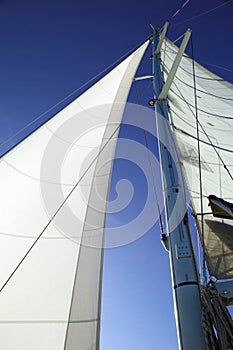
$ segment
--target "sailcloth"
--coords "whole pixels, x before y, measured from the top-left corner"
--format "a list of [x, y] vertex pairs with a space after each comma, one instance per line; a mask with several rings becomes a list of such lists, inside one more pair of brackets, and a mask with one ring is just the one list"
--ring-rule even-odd
[[[196, 217], [199, 231], [201, 231], [202, 221], [202, 214], [204, 222], [204, 243], [209, 272], [219, 279], [233, 278], [233, 220], [214, 217], [210, 207], [208, 197], [212, 195], [231, 203], [233, 202], [233, 185], [232, 181], [233, 171], [233, 117], [232, 113], [233, 101], [232, 95], [233, 85], [210, 72], [195, 61], [195, 70], [199, 131], [197, 136], [196, 112], [194, 96], [193, 63], [191, 58], [185, 55], [182, 59], [169, 93], [169, 102], [172, 127], [175, 134], [176, 142], [193, 208]], [[174, 44], [167, 40], [161, 53], [162, 64], [165, 80], [170, 70], [178, 49]], [[198, 154], [198, 137], [200, 141], [200, 151]], [[199, 167], [201, 167], [201, 187], [200, 186], [200, 178]], [[200, 189], [202, 188], [202, 199]]]
[[[100, 306], [101, 292], [101, 284], [106, 207], [112, 166], [119, 128], [125, 104], [134, 75], [148, 43], [146, 42], [93, 86], [5, 155], [0, 162], [0, 210], [1, 214], [0, 227], [0, 286], [4, 286], [0, 294], [0, 341], [2, 349], [47, 350], [88, 350], [99, 349]], [[14, 270], [12, 277], [8, 279]]]

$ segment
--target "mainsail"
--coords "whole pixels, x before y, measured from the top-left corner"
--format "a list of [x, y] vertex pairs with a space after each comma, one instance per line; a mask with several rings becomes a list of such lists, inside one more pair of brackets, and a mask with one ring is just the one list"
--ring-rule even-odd
[[0, 185], [1, 205], [0, 236], [0, 259], [1, 263], [0, 283], [2, 287], [0, 297], [0, 329], [2, 349], [36, 349], [71, 350], [98, 349], [100, 317], [101, 278], [107, 197], [116, 143], [124, 107], [135, 72], [148, 44], [147, 41], [127, 58], [98, 82], [3, 157], [0, 163], [1, 180]]
[[[194, 66], [191, 58], [185, 55], [182, 60], [168, 95], [172, 126], [175, 136], [181, 162], [198, 228], [201, 233], [203, 225], [204, 227], [204, 246], [209, 272], [218, 279], [224, 279], [233, 278], [233, 220], [228, 218], [218, 218], [214, 216], [209, 205], [209, 196], [215, 196], [232, 204], [233, 198], [232, 176], [233, 170], [232, 160], [233, 146], [233, 131], [232, 114], [233, 101], [232, 94], [233, 86], [195, 62]], [[177, 47], [168, 40], [163, 43], [161, 55], [163, 73], [166, 78], [178, 51]], [[197, 102], [195, 106], [194, 90], [196, 90]], [[195, 76], [196, 86], [194, 86], [194, 74]], [[199, 131], [197, 134], [197, 122]], [[201, 170], [201, 181], [200, 178], [200, 168]]]

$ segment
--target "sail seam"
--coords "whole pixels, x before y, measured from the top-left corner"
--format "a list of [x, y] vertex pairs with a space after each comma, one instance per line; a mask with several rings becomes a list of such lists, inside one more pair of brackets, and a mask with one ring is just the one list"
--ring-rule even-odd
[[[215, 148], [226, 152], [233, 153], [233, 151], [229, 149], [224, 148], [220, 146], [216, 145], [212, 143], [210, 143], [204, 140], [200, 139], [200, 143], [201, 142], [205, 144]], [[191, 134], [190, 134], [182, 129], [178, 128], [175, 124], [172, 124], [172, 127], [179, 132], [180, 132], [194, 139], [196, 139], [196, 136], [195, 136]], [[227, 167], [232, 166], [229, 164], [230, 165], [226, 165], [224, 162], [223, 165], [225, 165]], [[209, 162], [208, 164], [210, 164]]]
[[[200, 108], [198, 108], [198, 111], [202, 112], [207, 115], [209, 115], [220, 118], [232, 120], [233, 118], [233, 117], [229, 117], [224, 115], [220, 115], [215, 113], [209, 112], [211, 111], [206, 111]], [[169, 90], [180, 99], [185, 102], [188, 105], [189, 109], [190, 107], [195, 108], [195, 106], [190, 103], [191, 102], [186, 101], [183, 95], [181, 96], [172, 89]], [[174, 81], [175, 88], [176, 87], [179, 92], [180, 93], [181, 93], [177, 86]]]
[[[233, 99], [231, 98], [221, 96], [213, 94], [203, 90], [196, 88], [196, 91], [200, 92], [208, 96], [210, 96], [223, 100], [229, 101], [233, 101]], [[191, 88], [192, 89], [194, 88], [189, 84], [178, 77], [178, 76], [174, 77], [179, 81], [186, 86]], [[168, 66], [165, 64], [163, 64], [164, 68], [165, 68], [164, 70], [166, 73], [167, 75], [168, 70]]]
[[[231, 88], [229, 87], [233, 84], [227, 81], [215, 74], [209, 71], [204, 67], [200, 65], [196, 60], [195, 63], [198, 67], [201, 70], [205, 73], [211, 77], [207, 77], [209, 78], [203, 76], [197, 75], [196, 74], [196, 78], [204, 80], [217, 81], [221, 83], [224, 87], [226, 89]], [[181, 65], [180, 64], [180, 69], [189, 75], [192, 76], [192, 72], [191, 72], [187, 70]], [[177, 51], [171, 48], [165, 51], [172, 53], [170, 54], [177, 54]], [[183, 57], [189, 60], [191, 59], [190, 57], [185, 54], [184, 53]], [[173, 60], [167, 53], [166, 56], [169, 60], [173, 62]], [[222, 67], [218, 67], [220, 68], [228, 70], [229, 69]], [[173, 44], [171, 41], [170, 44]], [[208, 65], [212, 65], [211, 63]], [[204, 63], [207, 64], [209, 63]]]
[[53, 215], [48, 222], [39, 235], [36, 239], [23, 257], [12, 272], [0, 289], [0, 293], [2, 291], [11, 279], [21, 265], [32, 250], [41, 237], [52, 222], [58, 213], [71, 195], [77, 187], [78, 186], [80, 182], [94, 163], [100, 154], [104, 149], [107, 145], [111, 138], [117, 131], [119, 129], [120, 125], [117, 128], [110, 137], [108, 142], [106, 142], [95, 158], [92, 161], [86, 170], [72, 189], [69, 193], [65, 198]]
[[[68, 317], [66, 333], [65, 338], [63, 350], [67, 349], [67, 343], [68, 337], [69, 327], [72, 311], [72, 305], [74, 297], [76, 281], [77, 281], [77, 277], [79, 262], [81, 254], [81, 252], [79, 252], [77, 262], [76, 268], [74, 281], [72, 291], [71, 301], [69, 313], [69, 317]], [[120, 127], [120, 125], [119, 124], [111, 136], [103, 146], [102, 148], [95, 158], [94, 161], [96, 161], [101, 153], [108, 144], [111, 139], [116, 133]], [[86, 213], [84, 223], [84, 227], [85, 225], [87, 214], [87, 210]], [[93, 161], [90, 166], [95, 163]], [[89, 197], [89, 199], [91, 195], [91, 191]], [[82, 241], [81, 244], [82, 246]]]
[[[212, 142], [209, 135], [208, 135], [199, 120], [198, 122], [199, 126], [200, 126], [208, 140], [210, 144], [213, 148], [218, 157], [231, 179], [232, 181], [233, 179], [233, 177], [231, 173], [228, 168], [224, 162], [222, 157], [220, 155], [215, 146]], [[188, 106], [190, 110], [190, 111], [193, 115], [195, 118], [195, 114], [194, 113], [185, 99], [182, 93], [175, 83], [174, 81], [174, 84], [178, 90], [184, 100]]]
[[[107, 201], [105, 201], [104, 219], [103, 228], [102, 241], [100, 261], [98, 266], [99, 266], [98, 278], [99, 278], [97, 286], [98, 291], [97, 298], [97, 313], [99, 321], [98, 320], [97, 325], [95, 331], [95, 342], [93, 348], [99, 350], [100, 342], [100, 322], [101, 300], [102, 279], [103, 267], [103, 259], [104, 255], [103, 246], [103, 242], [105, 233], [106, 213], [106, 209]], [[122, 77], [120, 85], [119, 85], [110, 111], [106, 128], [111, 123], [115, 113], [114, 106], [118, 103], [125, 105], [126, 96], [122, 97], [121, 92], [121, 88], [123, 88], [128, 96], [128, 89], [129, 87], [126, 82], [124, 85], [124, 79], [126, 79], [130, 72], [128, 69], [132, 63], [132, 70], [135, 66], [134, 63], [137, 58], [133, 56], [130, 61], [127, 68]], [[70, 329], [69, 326], [73, 311], [73, 306], [74, 300], [77, 290], [76, 291], [77, 276], [79, 271], [79, 267], [81, 259], [82, 249], [79, 253], [77, 265], [76, 267], [74, 283], [72, 289], [72, 294], [69, 313], [68, 321], [63, 349], [68, 349], [72, 348], [72, 337], [69, 333]], [[121, 118], [117, 124], [115, 120], [112, 122], [117, 125], [117, 126], [114, 132], [105, 144], [104, 147], [107, 145], [112, 137], [118, 134], [120, 128]], [[106, 140], [106, 132], [108, 135], [108, 130], [106, 129], [103, 136], [102, 141]], [[87, 209], [84, 222], [84, 229], [88, 213], [88, 207]], [[91, 197], [92, 189], [94, 178], [93, 178], [90, 195], [89, 196], [89, 202]], [[109, 189], [110, 184], [110, 179], [109, 177], [108, 188]], [[117, 142], [117, 138], [114, 138], [115, 143]], [[82, 239], [81, 246], [83, 243], [83, 235]], [[108, 191], [106, 193], [106, 198], [108, 195]]]

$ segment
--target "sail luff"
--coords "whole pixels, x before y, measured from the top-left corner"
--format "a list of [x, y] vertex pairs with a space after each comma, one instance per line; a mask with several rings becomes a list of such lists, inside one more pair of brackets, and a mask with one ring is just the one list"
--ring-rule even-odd
[[[98, 260], [99, 280], [101, 280], [102, 263], [103, 253], [102, 254], [105, 229], [105, 223], [107, 200], [111, 172], [120, 124], [122, 115], [124, 110], [124, 106], [129, 92], [132, 80], [136, 72], [137, 67], [139, 63], [138, 56], [133, 56], [130, 62], [128, 70], [125, 73], [121, 81], [121, 85], [118, 90], [112, 106], [108, 121], [109, 128], [107, 125], [104, 133], [100, 153], [96, 165], [95, 174], [92, 181], [92, 189], [90, 195], [83, 232], [79, 257], [79, 262], [77, 265], [76, 280], [81, 286], [85, 286], [85, 281], [88, 280], [85, 270], [87, 265], [86, 259], [92, 254], [99, 255]], [[84, 297], [83, 292], [84, 288], [78, 290], [74, 285], [74, 292], [72, 300], [71, 309], [66, 337], [65, 350], [73, 349], [74, 344], [80, 344], [80, 350], [88, 347], [86, 343], [83, 327], [79, 327], [79, 323], [73, 322], [82, 316], [82, 312], [78, 311], [82, 303], [91, 305], [92, 300], [85, 300], [86, 292]], [[109, 175], [104, 188], [101, 192], [103, 201], [96, 207], [96, 192], [98, 192], [98, 183], [96, 177], [102, 169], [104, 165], [104, 173]], [[97, 222], [92, 220], [91, 225], [95, 230], [95, 236], [98, 228], [98, 234], [97, 241], [91, 244], [89, 234], [86, 241], [85, 232], [87, 224], [87, 230], [90, 230], [90, 217], [95, 217], [95, 213], [93, 214], [94, 207], [94, 212], [98, 211], [98, 215]], [[99, 305], [96, 311], [96, 317], [91, 317], [92, 321], [95, 325], [96, 333], [97, 342], [94, 348], [99, 349], [99, 336], [97, 332], [100, 328]], [[96, 294], [96, 303], [98, 306], [98, 301], [100, 296]], [[111, 160], [106, 166], [105, 159]], [[100, 215], [102, 216], [100, 227], [99, 225]], [[110, 151], [110, 154], [106, 155], [105, 153]], [[92, 270], [91, 266], [88, 271]]]
[[[1, 262], [5, 267], [5, 271], [1, 271], [0, 280], [3, 284], [8, 275], [23, 256], [51, 218], [51, 222], [23, 264], [1, 293], [0, 303], [1, 307], [0, 327], [2, 348], [14, 349], [18, 347], [25, 349], [49, 349], [60, 350], [64, 349], [65, 333], [68, 325], [66, 349], [98, 349], [99, 309], [103, 243], [105, 224], [106, 206], [112, 165], [117, 139], [117, 135], [127, 96], [138, 65], [147, 46], [147, 41], [126, 59], [88, 90], [2, 158], [0, 164], [1, 180], [0, 189], [2, 197], [1, 209], [4, 216], [0, 226], [0, 236]], [[15, 337], [10, 337], [13, 329]]]

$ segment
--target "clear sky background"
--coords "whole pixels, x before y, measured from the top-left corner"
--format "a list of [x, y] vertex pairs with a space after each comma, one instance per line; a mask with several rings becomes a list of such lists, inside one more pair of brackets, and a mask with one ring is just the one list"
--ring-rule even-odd
[[[83, 85], [143, 41], [151, 34], [150, 23], [160, 27], [181, 7], [184, 1], [176, 0], [125, 0], [111, 1], [39, 0], [0, 0], [0, 141], [3, 142], [47, 110], [50, 110], [36, 122], [1, 147], [0, 152], [3, 153], [41, 124], [90, 85]], [[122, 247], [108, 250], [105, 255], [103, 298], [102, 308], [103, 312], [101, 338], [101, 350], [128, 350], [155, 349], [174, 350], [178, 348], [173, 307], [168, 256], [161, 245], [158, 222], [152, 229], [135, 242]], [[233, 2], [195, 19], [189, 19], [224, 3], [223, 0], [192, 0], [172, 19], [168, 34], [169, 39], [175, 40], [190, 26], [193, 30], [193, 38], [195, 59], [227, 80], [233, 81], [232, 67], [233, 55], [232, 42]], [[137, 186], [144, 176], [135, 168], [124, 162], [117, 161], [114, 167], [114, 175], [110, 198], [116, 196], [114, 184], [127, 174]], [[141, 181], [135, 202], [126, 213], [119, 213], [116, 220], [125, 220], [139, 208], [145, 197], [146, 187]], [[142, 135], [126, 127], [121, 131], [121, 137], [136, 138], [142, 141]], [[151, 64], [148, 51], [143, 61], [143, 72], [150, 74]], [[142, 99], [143, 104], [153, 95], [149, 89]], [[56, 105], [73, 91], [77, 92], [59, 105]], [[156, 147], [150, 139], [150, 146], [156, 154]], [[114, 225], [114, 219], [109, 217], [109, 225]], [[216, 65], [228, 68], [228, 70], [218, 69]], [[131, 92], [131, 102], [135, 98], [135, 94]], [[191, 49], [190, 44], [187, 53]]]

